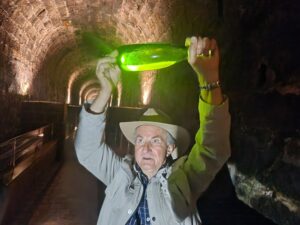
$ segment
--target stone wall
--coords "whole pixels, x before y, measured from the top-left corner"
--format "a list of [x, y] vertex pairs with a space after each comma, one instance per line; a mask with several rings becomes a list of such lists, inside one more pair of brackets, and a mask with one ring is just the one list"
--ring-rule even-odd
[[23, 99], [22, 96], [21, 96], [14, 94], [7, 94], [5, 95], [0, 95], [0, 106], [1, 104], [0, 116], [1, 120], [0, 121], [0, 130], [1, 128], [0, 137], [0, 142], [2, 142], [8, 139], [13, 137], [20, 132], [20, 121], [19, 114], [21, 106], [21, 103]]

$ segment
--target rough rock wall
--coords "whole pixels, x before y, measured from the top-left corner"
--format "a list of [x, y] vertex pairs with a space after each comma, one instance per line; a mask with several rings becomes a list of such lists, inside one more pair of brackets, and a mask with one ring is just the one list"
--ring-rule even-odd
[[[300, 176], [299, 162], [300, 138], [299, 100], [300, 88], [299, 66], [296, 55], [299, 50], [297, 43], [299, 39], [299, 16], [297, 12], [300, 7], [299, 3], [295, 1], [284, 2], [280, 1], [269, 1], [243, 2], [235, 1], [230, 11], [235, 15], [238, 27], [236, 35], [236, 44], [231, 46], [232, 51], [226, 51], [225, 62], [223, 62], [225, 72], [228, 76], [228, 93], [232, 100], [231, 109], [233, 117], [232, 126], [232, 144], [233, 154], [230, 166], [232, 175], [238, 196], [249, 205], [256, 209], [279, 224], [298, 224], [300, 220], [300, 204], [299, 200]], [[229, 69], [226, 58], [230, 58], [231, 67], [236, 64], [236, 69]]]

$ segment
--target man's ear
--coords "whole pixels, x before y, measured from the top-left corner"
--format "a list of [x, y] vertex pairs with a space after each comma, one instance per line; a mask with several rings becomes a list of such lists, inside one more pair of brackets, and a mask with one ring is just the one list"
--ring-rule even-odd
[[175, 144], [169, 144], [167, 148], [167, 152], [166, 156], [169, 157], [172, 153], [176, 147]]

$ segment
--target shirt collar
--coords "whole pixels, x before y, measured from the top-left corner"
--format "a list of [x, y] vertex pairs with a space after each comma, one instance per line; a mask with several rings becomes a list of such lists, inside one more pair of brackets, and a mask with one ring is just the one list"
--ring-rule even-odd
[[[147, 176], [148, 175], [145, 175], [139, 165], [135, 162], [133, 167], [135, 172], [136, 172], [141, 181], [142, 181], [143, 185], [148, 184], [149, 180]], [[155, 176], [164, 176], [166, 179], [168, 169], [170, 164], [172, 164], [173, 160], [172, 158], [167, 158], [166, 162], [160, 168]]]
[[143, 185], [143, 186], [147, 186], [147, 185], [149, 181], [148, 177], [146, 176], [148, 175], [145, 175], [139, 165], [135, 162], [134, 167], [134, 169], [136, 172]]

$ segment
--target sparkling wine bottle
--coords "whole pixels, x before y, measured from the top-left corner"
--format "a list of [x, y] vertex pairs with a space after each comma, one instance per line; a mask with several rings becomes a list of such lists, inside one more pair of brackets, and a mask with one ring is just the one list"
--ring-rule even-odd
[[156, 70], [170, 66], [176, 63], [187, 59], [188, 53], [188, 49], [182, 46], [178, 46], [166, 43], [147, 43], [143, 44], [137, 44], [125, 45], [121, 46], [117, 49], [119, 53], [117, 60], [118, 63], [121, 68], [126, 71], [137, 71]]

